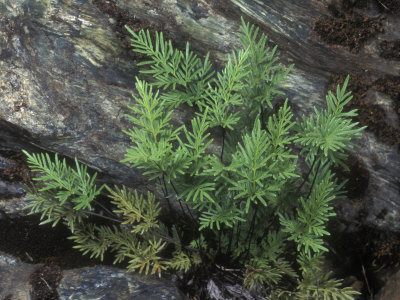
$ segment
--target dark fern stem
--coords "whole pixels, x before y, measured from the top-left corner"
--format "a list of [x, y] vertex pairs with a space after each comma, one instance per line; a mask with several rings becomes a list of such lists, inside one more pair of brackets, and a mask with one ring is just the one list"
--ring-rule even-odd
[[164, 197], [166, 199], [168, 206], [169, 212], [173, 217], [174, 215], [174, 213], [171, 205], [170, 200], [168, 196], [168, 191], [167, 189], [164, 174], [161, 178], [159, 177], [160, 184], [162, 184], [163, 191]]
[[250, 227], [246, 237], [243, 243], [246, 244], [247, 242], [247, 246], [246, 251], [243, 252], [239, 255], [238, 260], [244, 255], [246, 257], [248, 257], [250, 249], [251, 243], [253, 236], [255, 225], [256, 218], [257, 214], [257, 210], [254, 210], [254, 213], [252, 218]]
[[313, 169], [315, 164], [319, 158], [316, 156], [313, 161], [311, 166], [308, 172], [303, 180], [301, 184], [296, 190], [295, 194], [298, 195], [301, 190], [301, 189], [307, 181]]
[[223, 162], [223, 156], [224, 152], [225, 142], [226, 131], [224, 127], [222, 127], [222, 147], [220, 157], [220, 161]]
[[[198, 222], [193, 215], [191, 211], [189, 206], [187, 204], [185, 200], [184, 202], [185, 206], [193, 223], [193, 227], [198, 225]], [[179, 194], [172, 180], [171, 181], [171, 185], [177, 197], [178, 197]], [[181, 200], [179, 198], [178, 201], [185, 216], [186, 215], [187, 215], [184, 211], [184, 210], [181, 204]]]
[[310, 196], [312, 192], [318, 173], [322, 167], [323, 168], [327, 163], [326, 161], [321, 167], [321, 160], [319, 160], [318, 165], [316, 169], [315, 175], [314, 177], [308, 193], [306, 199], [307, 201]]
[[105, 206], [98, 201], [97, 200], [93, 200], [94, 203], [102, 208], [108, 215], [112, 217], [116, 217], [117, 215], [111, 211]]
[[263, 105], [261, 103], [260, 108], [260, 112], [261, 128], [262, 130], [266, 130], [266, 125], [268, 124], [266, 124], [264, 115], [265, 113], [265, 109]]

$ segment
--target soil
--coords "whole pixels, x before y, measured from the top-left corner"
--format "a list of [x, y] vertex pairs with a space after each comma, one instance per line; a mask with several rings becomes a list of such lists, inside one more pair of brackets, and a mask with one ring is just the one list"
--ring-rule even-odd
[[380, 50], [381, 48], [380, 56], [386, 59], [391, 60], [400, 60], [400, 40], [388, 41], [385, 40], [379, 44]]
[[66, 238], [71, 234], [65, 226], [59, 225], [54, 228], [49, 225], [39, 225], [40, 221], [37, 216], [28, 216], [24, 217], [0, 219], [0, 240], [5, 242], [0, 243], [0, 250], [14, 256], [27, 263], [41, 263], [45, 265], [31, 275], [30, 281], [33, 288], [31, 292], [32, 299], [42, 299], [53, 300], [58, 299], [57, 294], [55, 290], [61, 278], [61, 268], [66, 269], [88, 266], [92, 266], [101, 261], [92, 260], [82, 254], [73, 248], [73, 243]]
[[2, 166], [5, 166], [5, 168], [0, 168], [2, 170], [0, 173], [0, 180], [4, 181], [15, 182], [26, 184], [28, 184], [31, 182], [32, 178], [29, 168], [26, 163], [26, 159], [24, 154], [20, 151], [0, 150], [0, 157], [8, 158], [7, 161], [1, 162], [0, 158], [0, 164], [2, 163]]
[[[385, 279], [392, 274], [398, 269], [400, 260], [400, 233], [388, 232], [365, 226], [358, 225], [350, 231], [352, 232], [336, 232], [328, 238], [328, 243], [335, 246], [335, 255], [330, 254], [330, 258], [334, 264], [339, 267], [335, 271], [338, 277], [346, 278], [350, 274], [362, 280], [363, 284], [362, 293], [366, 299], [372, 299], [374, 294], [380, 290], [385, 284]], [[331, 233], [333, 228], [337, 228], [337, 222], [332, 222], [328, 228]]]
[[[400, 0], [342, 0], [340, 5], [334, 2], [327, 6], [331, 16], [322, 16], [315, 20], [312, 27], [316, 35], [324, 42], [330, 45], [334, 46], [338, 45], [342, 46], [353, 53], [357, 53], [364, 42], [375, 35], [384, 31], [382, 22], [386, 14], [400, 14]], [[379, 44], [381, 51], [380, 56], [387, 59], [400, 60], [400, 40], [394, 41], [384, 41]], [[371, 7], [376, 7], [380, 14], [378, 17], [371, 17], [365, 15], [359, 12]]]
[[[391, 14], [399, 14], [400, 12], [400, 0], [375, 0], [375, 1], [383, 11], [388, 13]], [[362, 0], [357, 0], [360, 1], [364, 1]]]
[[[354, 53], [358, 52], [362, 44], [377, 33], [383, 32], [382, 17], [374, 18], [364, 16], [354, 11], [346, 12], [331, 3], [328, 8], [332, 16], [322, 16], [315, 20], [312, 27], [314, 32], [317, 34], [322, 41], [330, 45], [339, 45]], [[344, 5], [345, 8], [348, 8], [348, 5]]]
[[32, 285], [33, 289], [31, 292], [31, 300], [49, 300], [58, 299], [57, 293], [55, 289], [58, 285], [62, 277], [61, 268], [56, 265], [44, 265], [37, 270], [31, 274], [30, 281], [31, 286]]

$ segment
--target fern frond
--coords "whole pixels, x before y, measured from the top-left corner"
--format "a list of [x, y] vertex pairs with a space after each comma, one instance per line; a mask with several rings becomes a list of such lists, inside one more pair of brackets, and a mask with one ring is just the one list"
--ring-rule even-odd
[[57, 153], [53, 161], [47, 153], [45, 154], [30, 154], [26, 151], [22, 151], [27, 157], [28, 164], [33, 171], [38, 173], [38, 177], [34, 178], [34, 180], [42, 182], [44, 186], [38, 189], [39, 192], [51, 191], [54, 198], [58, 200], [60, 206], [67, 202], [72, 203], [75, 210], [79, 210], [87, 208], [91, 210], [91, 203], [96, 196], [99, 195], [104, 186], [104, 185], [99, 188], [93, 183], [97, 174], [90, 176], [87, 172], [87, 167], [80, 165], [76, 158], [75, 161], [76, 169], [74, 170], [68, 166], [65, 159], [59, 161]]
[[253, 112], [262, 113], [265, 106], [272, 108], [271, 102], [276, 95], [283, 94], [279, 89], [285, 80], [293, 65], [288, 68], [276, 64], [277, 60], [275, 54], [277, 50], [277, 45], [271, 50], [267, 45], [267, 36], [263, 33], [259, 34], [259, 28], [246, 22], [241, 17], [241, 23], [239, 37], [243, 49], [248, 49], [249, 53], [247, 59], [247, 64], [249, 71], [245, 80], [248, 84], [242, 89], [242, 95], [247, 100], [245, 104], [249, 109], [251, 115]]
[[234, 198], [236, 199], [245, 198], [245, 212], [248, 213], [251, 203], [257, 204], [258, 202], [267, 207], [267, 200], [275, 197], [280, 188], [279, 183], [274, 182], [270, 171], [277, 162], [272, 160], [273, 156], [269, 151], [271, 142], [266, 132], [261, 129], [260, 121], [256, 120], [251, 134], [246, 134], [243, 139], [243, 143], [239, 143], [237, 152], [232, 155], [232, 162], [231, 169], [234, 170], [234, 178], [227, 177], [225, 178], [232, 186], [228, 189], [237, 193]]
[[172, 269], [179, 270], [186, 272], [188, 272], [188, 271], [192, 266], [191, 258], [185, 253], [182, 251], [178, 251], [173, 254], [173, 258], [170, 260], [169, 265]]
[[113, 200], [111, 201], [117, 208], [112, 211], [117, 214], [121, 214], [125, 220], [121, 224], [132, 224], [133, 226], [132, 232], [142, 234], [152, 229], [158, 228], [158, 218], [161, 209], [155, 199], [154, 194], [148, 192], [146, 201], [142, 195], [139, 195], [135, 189], [133, 194], [128, 191], [125, 186], [121, 189], [114, 185], [114, 189], [106, 187], [110, 195]]
[[342, 88], [338, 85], [336, 98], [331, 91], [328, 93], [327, 100], [328, 109], [319, 112], [314, 106], [315, 118], [311, 117], [306, 119], [303, 115], [302, 120], [298, 120], [296, 129], [299, 137], [296, 140], [297, 143], [303, 146], [302, 152], [308, 152], [307, 158], [309, 159], [311, 155], [316, 155], [321, 152], [334, 164], [339, 165], [348, 170], [344, 162], [347, 157], [346, 151], [353, 151], [354, 144], [350, 140], [360, 137], [361, 133], [366, 127], [356, 128], [358, 122], [354, 122], [348, 117], [357, 116], [356, 109], [349, 112], [343, 112], [343, 107], [351, 100], [350, 93], [345, 92], [349, 78], [348, 76]]
[[208, 211], [204, 211], [201, 215], [199, 219], [200, 221], [200, 225], [199, 230], [202, 230], [206, 228], [221, 230], [222, 224], [228, 227], [231, 227], [239, 222], [243, 222], [246, 220], [241, 217], [242, 213], [239, 209], [231, 205], [232, 206], [226, 206], [222, 207], [217, 205], [217, 208], [212, 208], [210, 207]]
[[315, 181], [310, 194], [308, 198], [300, 197], [300, 205], [297, 209], [297, 217], [280, 216], [281, 224], [285, 227], [282, 231], [290, 233], [288, 240], [294, 240], [297, 244], [298, 251], [304, 250], [306, 253], [310, 253], [311, 250], [315, 252], [324, 251], [328, 251], [326, 247], [323, 246], [323, 241], [321, 237], [329, 234], [325, 229], [325, 225], [329, 218], [330, 217], [335, 215], [332, 205], [330, 205], [331, 201], [336, 198], [335, 193], [337, 188], [330, 172], [327, 168], [322, 170], [320, 174], [314, 174]]
[[276, 285], [281, 280], [283, 273], [282, 271], [272, 266], [267, 260], [259, 258], [255, 258], [251, 260], [250, 259], [250, 263], [246, 265], [246, 271], [244, 279], [244, 285], [251, 289], [255, 286], [270, 285]]
[[209, 108], [208, 118], [211, 128], [218, 126], [232, 130], [234, 125], [239, 121], [239, 113], [232, 111], [234, 107], [238, 107], [243, 104], [243, 100], [239, 92], [244, 86], [242, 79], [248, 74], [246, 62], [248, 51], [240, 50], [237, 54], [234, 52], [229, 56], [227, 65], [221, 72], [217, 73], [216, 78], [212, 83], [216, 86], [214, 87], [210, 85], [206, 91], [207, 95], [205, 102], [202, 106]]
[[332, 273], [328, 271], [328, 273], [320, 277], [318, 281], [318, 286], [312, 278], [306, 278], [300, 281], [298, 287], [299, 292], [298, 293], [299, 299], [317, 299], [326, 300], [330, 299], [339, 300], [354, 300], [356, 296], [361, 294], [349, 287], [342, 288], [342, 281], [330, 278]]

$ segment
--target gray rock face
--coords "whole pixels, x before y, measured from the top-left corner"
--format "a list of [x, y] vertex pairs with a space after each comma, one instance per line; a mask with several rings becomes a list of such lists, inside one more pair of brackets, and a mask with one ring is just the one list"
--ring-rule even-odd
[[[107, 300], [115, 299], [156, 300], [181, 300], [186, 299], [179, 290], [168, 282], [158, 281], [132, 274], [120, 269], [101, 266], [90, 268], [81, 268], [61, 271], [58, 280], [58, 288], [48, 277], [48, 273], [51, 268], [45, 268], [40, 264], [31, 264], [23, 263], [11, 256], [0, 252], [0, 299], [15, 300], [20, 300], [41, 299], [48, 295], [54, 290], [53, 296], [45, 299], [51, 299], [70, 300], [75, 299], [98, 300], [102, 299]], [[43, 287], [45, 291], [39, 290]]]
[[379, 292], [376, 296], [375, 300], [382, 300], [391, 299], [396, 300], [400, 299], [399, 291], [400, 281], [400, 271], [398, 271], [392, 275], [387, 281], [384, 286]]
[[[0, 5], [0, 106], [1, 130], [19, 139], [4, 139], [5, 133], [0, 134], [3, 143], [13, 147], [32, 147], [77, 157], [97, 170], [113, 176], [113, 180], [145, 189], [144, 181], [139, 172], [120, 163], [130, 140], [121, 131], [132, 126], [124, 116], [134, 90], [134, 79], [138, 72], [135, 55], [130, 54], [126, 33], [122, 26], [127, 23], [135, 30], [143, 28], [162, 30], [180, 47], [190, 38], [192, 48], [201, 54], [210, 51], [212, 58], [222, 64], [226, 59], [226, 53], [238, 44], [236, 33], [240, 24], [240, 15], [260, 26], [269, 36], [271, 42], [279, 46], [282, 62], [296, 64], [284, 89], [297, 114], [310, 112], [313, 105], [320, 106], [324, 101], [324, 95], [335, 74], [363, 74], [370, 80], [370, 84], [360, 83], [366, 90], [361, 93], [359, 107], [363, 112], [360, 122], [369, 126], [353, 159], [359, 160], [362, 167], [358, 171], [364, 174], [364, 186], [353, 198], [351, 202], [344, 202], [340, 208], [341, 216], [350, 222], [356, 221], [368, 225], [400, 231], [400, 204], [399, 185], [400, 163], [398, 148], [399, 140], [399, 121], [395, 111], [400, 97], [394, 90], [377, 87], [378, 79], [399, 78], [400, 62], [396, 57], [380, 56], [380, 45], [400, 39], [400, 20], [398, 15], [389, 13], [381, 25], [377, 24], [368, 39], [360, 42], [358, 51], [345, 46], [331, 45], [313, 31], [317, 19], [336, 17], [338, 21], [343, 14], [350, 14], [349, 10], [338, 13], [327, 4], [333, 3], [341, 10], [341, 2], [312, 0], [286, 1], [284, 6], [280, 0], [265, 1], [235, 0], [226, 1], [184, 0], [131, 1], [125, 0], [110, 1], [100, 0], [4, 0]], [[363, 8], [354, 7], [354, 12], [366, 18], [375, 18], [383, 14], [378, 2], [369, 1]], [[393, 132], [388, 142], [379, 135], [386, 130]], [[381, 114], [378, 120], [370, 120], [369, 108], [372, 116], [377, 109]], [[187, 113], [175, 117], [181, 123]], [[357, 185], [357, 179], [352, 184]]]
[[113, 268], [100, 266], [92, 268], [83, 268], [64, 271], [64, 276], [57, 289], [60, 299], [89, 299], [98, 300], [117, 299], [126, 300], [130, 299], [145, 300], [181, 300], [185, 299], [176, 288], [157, 282], [144, 281], [144, 279], [136, 275], [128, 274], [124, 271]]
[[1, 253], [0, 254], [0, 299], [4, 299], [15, 300], [19, 299], [24, 300], [31, 300], [30, 293], [29, 277], [32, 272], [40, 266], [36, 265], [33, 265], [22, 263], [17, 260], [11, 256]]

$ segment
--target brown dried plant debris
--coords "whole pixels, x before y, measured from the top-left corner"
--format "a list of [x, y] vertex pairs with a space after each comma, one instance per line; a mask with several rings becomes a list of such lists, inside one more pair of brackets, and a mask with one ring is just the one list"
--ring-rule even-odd
[[386, 59], [393, 60], [400, 60], [400, 40], [388, 41], [385, 40], [379, 44], [380, 50], [381, 48], [380, 56]]
[[352, 52], [357, 53], [364, 42], [373, 36], [384, 31], [382, 24], [382, 17], [375, 18], [367, 17], [355, 12], [351, 12], [349, 13], [343, 12], [334, 5], [330, 5], [329, 8], [332, 16], [319, 16], [314, 22], [312, 26], [313, 31], [317, 34], [322, 41], [330, 45], [340, 45]]
[[0, 150], [0, 180], [11, 182], [19, 183], [28, 184], [32, 181], [32, 175], [29, 168], [27, 164], [25, 155], [20, 151], [4, 150]]
[[385, 12], [393, 14], [397, 14], [400, 13], [400, 0], [375, 0], [375, 1], [381, 9], [383, 9]]
[[30, 276], [30, 283], [32, 287], [30, 294], [32, 300], [59, 300], [58, 294], [56, 289], [58, 285], [62, 278], [62, 272], [60, 266], [49, 264], [51, 265], [45, 265], [41, 267], [34, 272]]

